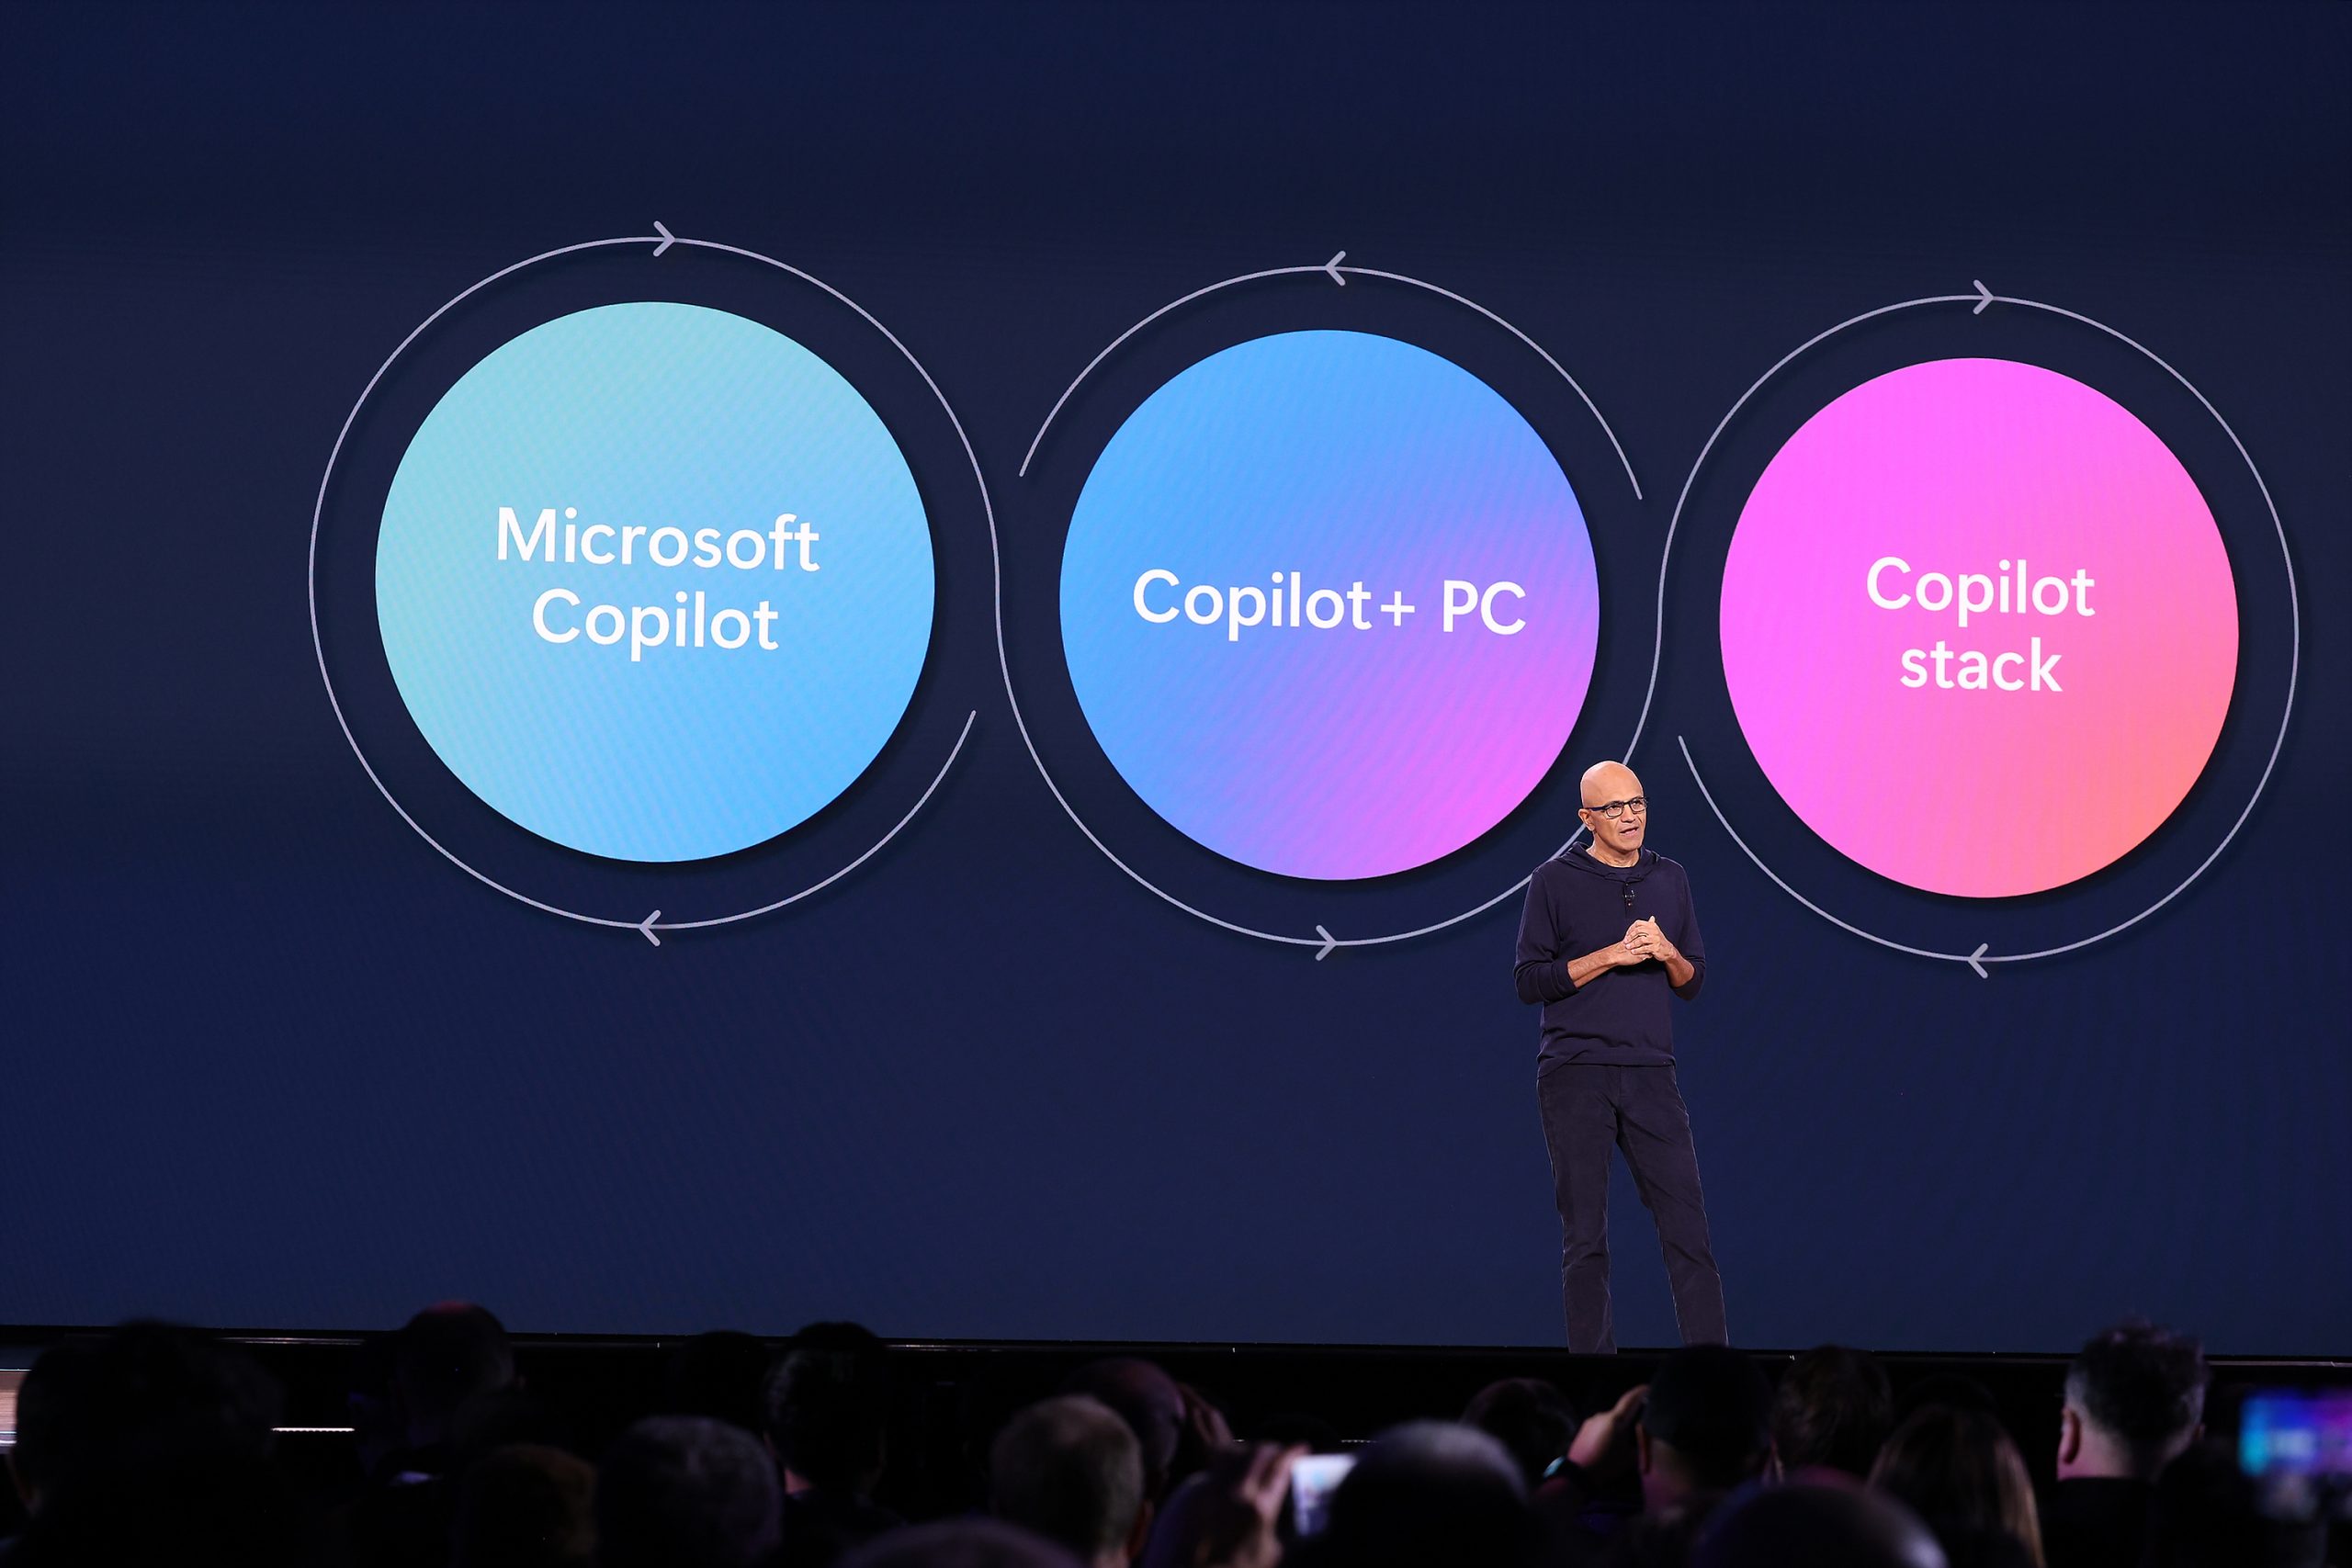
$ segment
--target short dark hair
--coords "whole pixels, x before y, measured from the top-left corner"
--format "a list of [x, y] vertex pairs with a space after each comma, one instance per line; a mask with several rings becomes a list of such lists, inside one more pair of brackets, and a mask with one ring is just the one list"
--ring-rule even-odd
[[1693, 1568], [1751, 1568], [1762, 1564], [1804, 1563], [1818, 1568], [1911, 1568], [1945, 1560], [1933, 1537], [1902, 1504], [1833, 1476], [1819, 1482], [1750, 1489], [1731, 1498], [1708, 1519], [1690, 1560]]
[[2069, 1368], [2064, 1396], [2085, 1417], [2125, 1447], [2135, 1468], [2151, 1480], [2201, 1420], [2209, 1373], [2199, 1340], [2135, 1318], [2111, 1327], [2088, 1340]]
[[606, 1455], [594, 1491], [600, 1562], [607, 1568], [744, 1568], [763, 1562], [778, 1548], [782, 1494], [772, 1464], [757, 1439], [731, 1426], [707, 1417], [660, 1416], [640, 1421], [628, 1430]]
[[1492, 1436], [1511, 1454], [1531, 1489], [1542, 1481], [1550, 1467], [1563, 1458], [1577, 1427], [1577, 1414], [1566, 1396], [1553, 1384], [1535, 1378], [1513, 1378], [1491, 1383], [1476, 1394], [1463, 1413], [1462, 1423]]
[[1165, 1496], [1182, 1438], [1186, 1412], [1182, 1387], [1159, 1366], [1141, 1358], [1124, 1357], [1101, 1359], [1081, 1365], [1066, 1379], [1059, 1392], [1069, 1394], [1083, 1394], [1098, 1400], [1126, 1422], [1140, 1445], [1147, 1493], [1156, 1503]]
[[664, 1358], [661, 1413], [710, 1416], [758, 1435], [764, 1424], [764, 1386], [773, 1355], [765, 1341], [737, 1330], [703, 1333], [675, 1343]]
[[416, 1313], [393, 1337], [390, 1383], [412, 1430], [420, 1426], [446, 1438], [458, 1409], [470, 1397], [504, 1389], [514, 1382], [515, 1369], [511, 1345], [502, 1322], [487, 1309], [471, 1303], [450, 1302]]
[[1329, 1554], [1319, 1560], [1349, 1568], [1425, 1568], [1440, 1562], [1460, 1568], [1498, 1568], [1525, 1561], [1534, 1546], [1535, 1528], [1518, 1466], [1500, 1444], [1486, 1434], [1460, 1425], [1418, 1421], [1385, 1432], [1364, 1451], [1333, 1495], [1328, 1527], [1318, 1544]]
[[586, 1462], [558, 1449], [518, 1443], [492, 1450], [466, 1472], [455, 1514], [452, 1568], [522, 1568], [527, 1564], [588, 1564], [594, 1556], [594, 1495], [595, 1473]]
[[1653, 1377], [1639, 1421], [1651, 1437], [1670, 1446], [1690, 1471], [1692, 1483], [1706, 1490], [1729, 1490], [1761, 1471], [1770, 1444], [1770, 1389], [1747, 1355], [1721, 1345], [1690, 1345], [1668, 1353]]
[[842, 1568], [1078, 1568], [1074, 1561], [1062, 1548], [1018, 1527], [986, 1517], [964, 1517], [894, 1529], [844, 1558]]
[[1125, 1545], [1144, 1501], [1144, 1477], [1139, 1446], [1131, 1429], [1114, 1411], [1090, 1396], [1066, 1395], [1041, 1402], [1018, 1414], [996, 1438], [990, 1450], [991, 1509], [998, 1517], [1033, 1530], [1090, 1560]]
[[1799, 1355], [1783, 1373], [1774, 1398], [1770, 1424], [1774, 1450], [1786, 1471], [1827, 1467], [1860, 1478], [1867, 1476], [1894, 1423], [1894, 1394], [1885, 1367], [1866, 1352], [1839, 1345], [1824, 1345]]
[[827, 1323], [809, 1325], [798, 1334], [769, 1376], [765, 1390], [765, 1433], [779, 1460], [797, 1475], [825, 1491], [854, 1495], [868, 1488], [883, 1465], [891, 1382], [886, 1347], [870, 1331], [853, 1324]]

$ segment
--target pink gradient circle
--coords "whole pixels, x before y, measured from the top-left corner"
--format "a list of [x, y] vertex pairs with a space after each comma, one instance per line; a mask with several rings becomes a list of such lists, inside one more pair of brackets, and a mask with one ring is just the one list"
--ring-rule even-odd
[[[2131, 412], [2087, 385], [2034, 365], [1963, 357], [1906, 367], [1858, 386], [1811, 417], [1771, 460], [1742, 511], [1725, 564], [1720, 622], [1726, 682], [1743, 734], [1768, 779], [1802, 819], [1838, 852], [1878, 874], [1922, 890], [1973, 897], [2017, 896], [2061, 886], [2108, 866], [2147, 839], [2182, 802], [2216, 744], [2235, 680], [2239, 632], [2233, 575], [2214, 517], [2178, 459]], [[1959, 626], [1957, 607], [1922, 608], [1941, 595], [1932, 573], [1953, 580], [1953, 598], [1995, 600]], [[1999, 611], [2002, 581], [2017, 600], [2018, 560], [2042, 607]]]

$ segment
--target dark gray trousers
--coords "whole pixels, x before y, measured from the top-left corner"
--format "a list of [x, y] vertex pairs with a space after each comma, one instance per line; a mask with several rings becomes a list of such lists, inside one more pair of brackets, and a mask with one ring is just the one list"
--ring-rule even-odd
[[1690, 1121], [1672, 1067], [1572, 1065], [1555, 1066], [1539, 1077], [1539, 1101], [1563, 1228], [1562, 1279], [1568, 1349], [1585, 1354], [1615, 1350], [1609, 1284], [1607, 1203], [1611, 1147], [1622, 1150], [1643, 1202], [1657, 1226], [1683, 1343], [1725, 1343], [1728, 1332], [1720, 1274], [1713, 1258]]

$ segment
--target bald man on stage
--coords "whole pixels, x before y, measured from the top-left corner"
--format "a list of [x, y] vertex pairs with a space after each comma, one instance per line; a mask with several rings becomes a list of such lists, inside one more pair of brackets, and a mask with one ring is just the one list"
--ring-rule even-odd
[[1611, 1147], [1621, 1150], [1658, 1232], [1684, 1343], [1724, 1343], [1728, 1337], [1722, 1284], [1711, 1247], [1690, 1120], [1676, 1079], [1671, 1012], [1674, 1001], [1694, 999], [1703, 985], [1706, 959], [1684, 868], [1644, 846], [1648, 810], [1639, 779], [1622, 763], [1604, 761], [1583, 774], [1580, 817], [1591, 838], [1539, 866], [1530, 881], [1518, 941], [1515, 982], [1521, 1001], [1543, 1006], [1537, 1088], [1563, 1235], [1562, 1276], [1568, 1348], [1604, 1354], [1614, 1350], [1606, 1226]]

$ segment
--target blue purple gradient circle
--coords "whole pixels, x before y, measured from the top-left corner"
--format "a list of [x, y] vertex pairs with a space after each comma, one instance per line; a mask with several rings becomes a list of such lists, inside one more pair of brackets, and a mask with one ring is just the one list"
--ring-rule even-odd
[[[1490, 387], [1453, 363], [1411, 344], [1360, 332], [1277, 333], [1227, 349], [1186, 369], [1145, 400], [1104, 448], [1079, 499], [1065, 550], [1059, 604], [1067, 663], [1082, 712], [1111, 763], [1150, 808], [1195, 842], [1250, 867], [1306, 879], [1356, 880], [1399, 873], [1446, 857], [1495, 827], [1527, 797], [1555, 762], [1584, 705], [1596, 657], [1600, 604], [1591, 547], [1581, 508], [1559, 464], [1527, 421]], [[1282, 626], [1146, 617], [1212, 604], [1194, 589], [1274, 591], [1281, 572]], [[1445, 630], [1446, 581], [1471, 585], [1489, 614], [1458, 613]], [[1291, 626], [1290, 574], [1297, 573], [1302, 612]], [[1341, 596], [1306, 604], [1318, 589]]]

